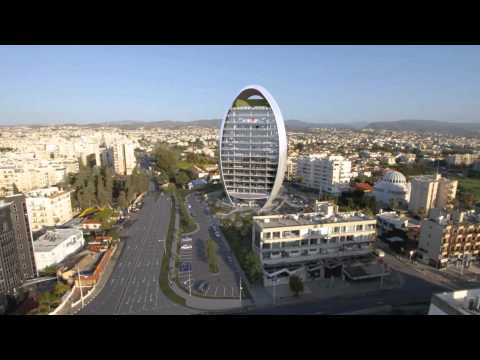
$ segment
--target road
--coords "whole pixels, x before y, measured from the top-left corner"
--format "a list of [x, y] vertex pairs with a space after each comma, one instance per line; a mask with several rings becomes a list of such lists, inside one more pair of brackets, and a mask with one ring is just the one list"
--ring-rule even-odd
[[377, 307], [389, 305], [396, 306], [423, 302], [427, 303], [430, 301], [432, 293], [445, 291], [445, 289], [436, 285], [426, 282], [422, 279], [406, 274], [402, 274], [405, 279], [405, 283], [401, 288], [380, 290], [364, 294], [360, 294], [330, 298], [310, 303], [302, 303], [264, 308], [260, 308], [245, 312], [242, 314], [270, 315], [277, 314], [281, 315], [332, 314], [342, 314]]
[[[205, 292], [206, 296], [212, 297], [235, 298], [239, 298], [239, 279], [238, 272], [233, 263], [233, 256], [223, 239], [217, 239], [214, 233], [209, 228], [213, 221], [210, 215], [206, 214], [207, 205], [205, 201], [197, 199], [197, 195], [190, 195], [188, 201], [192, 207], [190, 210], [194, 215], [193, 219], [199, 224], [199, 230], [191, 236], [193, 240], [193, 250], [181, 250], [181, 261], [185, 263], [191, 263], [192, 269], [191, 277], [193, 281], [202, 280], [207, 280], [209, 284]], [[218, 256], [219, 274], [213, 274], [209, 272], [206, 251], [208, 237], [216, 242], [218, 246]], [[188, 271], [179, 274], [182, 282], [188, 280]]]
[[168, 314], [177, 315], [194, 313], [195, 312], [172, 302], [161, 292], [159, 285], [159, 277], [164, 246], [164, 241], [167, 233], [170, 217], [170, 199], [166, 196], [150, 193], [145, 197], [144, 206], [136, 216], [136, 221], [123, 233], [125, 245], [111, 276], [102, 291], [85, 306], [78, 314], [86, 315], [103, 314]]

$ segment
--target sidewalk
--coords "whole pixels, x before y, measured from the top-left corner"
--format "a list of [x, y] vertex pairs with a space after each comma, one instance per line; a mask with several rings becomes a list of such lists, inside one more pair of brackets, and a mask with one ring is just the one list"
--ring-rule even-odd
[[[117, 245], [108, 264], [105, 269], [98, 282], [94, 287], [91, 294], [85, 302], [87, 304], [95, 298], [102, 290], [110, 277], [112, 273], [116, 263], [123, 249], [124, 244], [123, 240], [117, 244]], [[74, 296], [73, 296], [64, 307], [61, 311], [55, 315], [73, 315], [79, 312], [82, 308], [81, 303], [74, 307], [72, 307], [72, 303], [74, 303], [80, 299]]]

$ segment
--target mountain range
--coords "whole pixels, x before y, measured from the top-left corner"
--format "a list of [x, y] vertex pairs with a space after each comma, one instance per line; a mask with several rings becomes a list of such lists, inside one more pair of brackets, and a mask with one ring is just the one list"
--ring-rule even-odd
[[445, 122], [433, 120], [401, 120], [397, 121], [371, 122], [364, 128], [373, 129], [422, 132], [433, 133], [433, 132], [438, 133], [455, 135], [460, 136], [476, 136], [480, 135], [480, 122], [476, 123]]

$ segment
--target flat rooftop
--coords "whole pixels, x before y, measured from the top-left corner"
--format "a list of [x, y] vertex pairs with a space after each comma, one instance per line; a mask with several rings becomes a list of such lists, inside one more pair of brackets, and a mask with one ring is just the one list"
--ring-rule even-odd
[[60, 244], [65, 241], [69, 238], [74, 235], [82, 235], [82, 231], [75, 229], [57, 229], [48, 231], [43, 235], [41, 236], [37, 240], [33, 242], [35, 252], [46, 252], [50, 251]]
[[480, 288], [475, 288], [477, 289], [461, 290], [450, 292], [446, 292], [434, 294], [432, 298], [432, 303], [443, 310], [448, 314], [465, 315], [480, 315], [480, 312], [475, 312], [467, 309], [465, 305], [466, 299], [471, 298], [475, 298], [476, 296], [480, 296]]
[[[365, 221], [376, 221], [375, 217], [366, 215], [361, 213], [340, 213], [330, 216], [326, 216], [321, 213], [308, 213], [310, 214], [286, 215], [276, 218], [275, 217], [269, 218], [254, 218], [254, 221], [263, 228], [289, 227], [294, 226], [299, 226], [324, 224], [352, 222]], [[264, 222], [267, 219], [268, 222]]]

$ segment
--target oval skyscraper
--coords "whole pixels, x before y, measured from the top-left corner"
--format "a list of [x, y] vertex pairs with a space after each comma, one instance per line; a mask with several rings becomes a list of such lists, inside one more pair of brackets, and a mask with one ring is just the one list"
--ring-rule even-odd
[[222, 180], [226, 194], [230, 202], [235, 205], [244, 204], [251, 206], [257, 205], [263, 208], [268, 208], [278, 193], [282, 185], [286, 169], [287, 155], [287, 140], [284, 120], [279, 107], [272, 95], [263, 86], [251, 85], [242, 89], [229, 106], [221, 124], [219, 141], [220, 169]]

